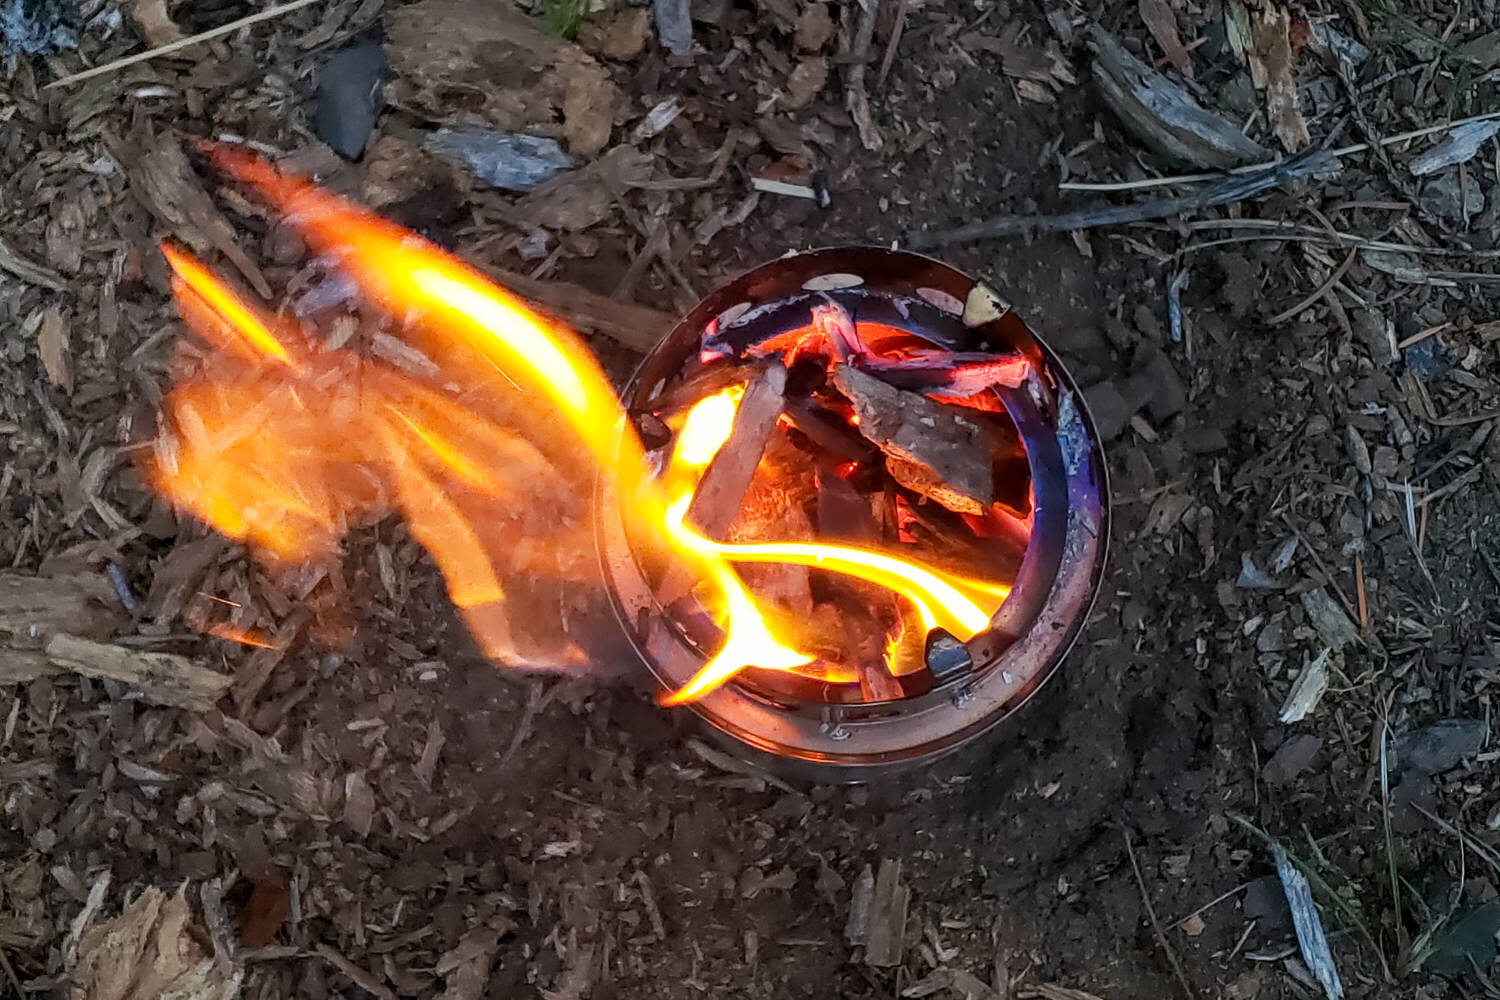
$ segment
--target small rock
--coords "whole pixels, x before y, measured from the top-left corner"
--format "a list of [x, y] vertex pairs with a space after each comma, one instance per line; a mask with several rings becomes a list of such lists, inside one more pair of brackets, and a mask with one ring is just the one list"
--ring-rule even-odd
[[1272, 618], [1261, 630], [1257, 636], [1256, 643], [1257, 652], [1264, 653], [1280, 652], [1286, 650], [1286, 645], [1284, 633], [1285, 625], [1285, 619], [1282, 615]]
[[1102, 441], [1111, 441], [1118, 437], [1136, 411], [1114, 383], [1102, 382], [1083, 390], [1084, 399]]
[[1216, 97], [1227, 107], [1243, 117], [1248, 117], [1260, 109], [1260, 99], [1249, 74], [1242, 70], [1232, 74], [1217, 90]]
[[691, 54], [693, 43], [692, 20], [688, 0], [654, 0], [653, 4], [658, 36], [663, 46], [675, 56], [685, 56]]
[[1159, 344], [1165, 342], [1165, 331], [1161, 320], [1154, 309], [1145, 303], [1140, 303], [1132, 314], [1136, 326], [1143, 336], [1153, 343]]
[[1304, 432], [1307, 437], [1320, 437], [1329, 433], [1332, 429], [1331, 424], [1327, 417], [1317, 414], [1308, 419]]
[[1235, 319], [1243, 319], [1250, 315], [1261, 302], [1263, 276], [1261, 266], [1242, 254], [1226, 253], [1219, 256], [1218, 262], [1223, 273], [1221, 295]]
[[1143, 376], [1149, 393], [1146, 400], [1149, 414], [1153, 422], [1160, 424], [1181, 412], [1187, 401], [1187, 389], [1173, 364], [1160, 349], [1148, 344], [1141, 347], [1136, 356], [1136, 365], [1138, 373]]
[[1432, 829], [1430, 822], [1422, 813], [1423, 809], [1430, 814], [1438, 809], [1437, 797], [1429, 776], [1414, 773], [1395, 784], [1390, 790], [1389, 801], [1393, 829], [1400, 833], [1413, 834]]
[[1059, 351], [1076, 359], [1086, 361], [1095, 360], [1108, 356], [1108, 344], [1099, 328], [1092, 326], [1083, 325], [1067, 327], [1057, 331], [1049, 331], [1046, 341]]
[[1184, 438], [1184, 446], [1189, 453], [1197, 455], [1214, 453], [1227, 450], [1230, 445], [1226, 436], [1220, 429], [1213, 427], [1198, 427], [1191, 430]]
[[1287, 739], [1272, 756], [1263, 769], [1262, 777], [1268, 784], [1279, 785], [1289, 782], [1306, 769], [1312, 762], [1321, 747], [1321, 739], [1311, 734], [1298, 734]]
[[1443, 720], [1402, 735], [1394, 740], [1395, 768], [1400, 773], [1413, 772], [1426, 775], [1438, 774], [1457, 766], [1464, 759], [1480, 752], [1487, 738], [1488, 727], [1484, 719], [1460, 719]]
[[1394, 476], [1399, 466], [1399, 456], [1394, 448], [1387, 446], [1378, 446], [1374, 451], [1372, 458], [1372, 467], [1374, 474], [1387, 478]]
[[440, 157], [463, 165], [482, 180], [504, 191], [527, 192], [574, 165], [574, 160], [566, 154], [555, 139], [502, 132], [478, 125], [440, 129], [426, 138], [423, 147]]
[[388, 69], [383, 46], [374, 42], [365, 42], [342, 49], [330, 55], [320, 68], [314, 127], [315, 135], [347, 160], [357, 160], [362, 156], [383, 103], [384, 84]]
[[1247, 887], [1242, 903], [1242, 917], [1248, 921], [1255, 920], [1256, 927], [1265, 940], [1276, 940], [1291, 936], [1293, 929], [1292, 915], [1279, 878], [1274, 875], [1266, 875], [1251, 881]]
[[1107, 316], [1104, 321], [1104, 335], [1120, 354], [1125, 354], [1139, 341], [1139, 333], [1122, 319], [1114, 316]]
[[1241, 561], [1241, 571], [1236, 581], [1235, 586], [1242, 589], [1275, 589], [1279, 586], [1274, 579], [1257, 566], [1249, 552], [1242, 552]]
[[1466, 183], [1461, 184], [1457, 169], [1452, 169], [1427, 182], [1420, 197], [1423, 205], [1435, 214], [1460, 223], [1466, 222], [1469, 218], [1484, 211], [1486, 199], [1475, 179], [1471, 176]]
[[1407, 368], [1414, 374], [1425, 381], [1430, 381], [1444, 371], [1446, 367], [1435, 337], [1429, 337], [1403, 349], [1402, 358]]

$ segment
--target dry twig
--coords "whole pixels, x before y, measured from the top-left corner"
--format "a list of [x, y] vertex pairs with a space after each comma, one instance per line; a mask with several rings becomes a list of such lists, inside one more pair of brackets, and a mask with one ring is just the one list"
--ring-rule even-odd
[[[1143, 190], [1152, 188], [1209, 182], [1223, 179], [1226, 173], [1210, 171], [1191, 174], [1174, 175], [1130, 181], [1093, 183], [1087, 182], [1063, 182], [1058, 185], [1058, 191], [1097, 192], [1104, 193]], [[1490, 112], [1380, 138], [1377, 143], [1381, 146], [1388, 146], [1449, 130], [1460, 125], [1500, 119], [1500, 112]], [[1373, 148], [1369, 141], [1336, 148], [1329, 153], [1337, 159]], [[1275, 165], [1276, 161], [1231, 168], [1227, 173], [1233, 175], [1252, 173]]]
[[1155, 935], [1169, 962], [1187, 1000], [1194, 1000], [1194, 993], [1178, 957], [1162, 929], [1150, 899], [1134, 849], [1129, 830], [1122, 826], [1122, 834], [1132, 868], [1144, 905]]
[[215, 28], [109, 62], [105, 64], [60, 78], [48, 84], [45, 89], [57, 88], [93, 78], [190, 47], [199, 43], [228, 35], [241, 28], [269, 20], [312, 5], [320, 0], [292, 0], [285, 3], [251, 14]]
[[1006, 236], [1040, 232], [1062, 232], [1139, 222], [1169, 217], [1245, 200], [1289, 181], [1317, 173], [1333, 163], [1332, 155], [1322, 150], [1312, 150], [1244, 178], [1230, 178], [1194, 194], [1127, 205], [1113, 205], [1053, 215], [1001, 216], [948, 230], [929, 232], [915, 231], [908, 234], [907, 241], [911, 249], [928, 249]]

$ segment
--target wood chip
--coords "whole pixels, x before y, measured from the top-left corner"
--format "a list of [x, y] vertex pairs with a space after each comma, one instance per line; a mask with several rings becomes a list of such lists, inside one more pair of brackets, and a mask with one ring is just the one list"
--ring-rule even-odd
[[643, 353], [652, 349], [674, 327], [676, 320], [672, 315], [651, 308], [620, 302], [569, 283], [539, 280], [514, 272], [493, 268], [486, 270], [489, 276], [538, 308], [575, 328], [602, 334], [635, 351]]
[[167, 133], [157, 137], [144, 127], [127, 143], [108, 137], [105, 143], [114, 157], [125, 165], [132, 191], [152, 214], [171, 229], [173, 235], [201, 256], [214, 249], [228, 258], [262, 298], [271, 299], [271, 289], [258, 267], [238, 243], [235, 231], [219, 211], [197, 177], [177, 140]]
[[1325, 645], [1334, 650], [1340, 649], [1346, 644], [1359, 641], [1360, 635], [1358, 629], [1324, 588], [1319, 587], [1302, 593], [1300, 599], [1311, 623]]
[[86, 574], [47, 577], [24, 574], [0, 574], [0, 634], [5, 636], [4, 645], [11, 649], [40, 651], [52, 636], [65, 632], [92, 639], [107, 639], [126, 623], [123, 615], [119, 612], [109, 583], [102, 575]]
[[1293, 60], [1288, 33], [1290, 22], [1288, 12], [1273, 0], [1262, 0], [1250, 13], [1252, 48], [1247, 54], [1253, 82], [1256, 87], [1265, 91], [1267, 116], [1273, 132], [1286, 150], [1294, 152], [1306, 146], [1310, 139], [1308, 128], [1300, 106], [1300, 99], [1293, 71]]
[[316, 953], [345, 976], [359, 988], [380, 1000], [398, 1000], [397, 994], [364, 969], [352, 962], [334, 947], [326, 942], [319, 942], [316, 947]]
[[295, 641], [310, 618], [310, 611], [305, 607], [298, 606], [284, 619], [274, 632], [266, 647], [255, 649], [239, 667], [233, 680], [233, 696], [238, 711], [245, 712], [253, 702], [269, 679], [276, 666], [284, 659], [287, 651]]
[[469, 929], [459, 940], [458, 944], [438, 958], [434, 971], [446, 979], [446, 989], [439, 1000], [481, 1000], [489, 981], [491, 968], [501, 937], [513, 931], [515, 923], [501, 914]]
[[45, 371], [51, 384], [70, 394], [73, 388], [73, 377], [67, 320], [60, 307], [53, 305], [44, 310], [38, 333], [38, 352]]
[[901, 862], [895, 859], [883, 859], [876, 877], [870, 905], [869, 929], [865, 941], [865, 963], [875, 967], [892, 967], [900, 965], [903, 957], [906, 920], [911, 891], [901, 882]]
[[16, 252], [4, 239], [0, 237], [0, 270], [29, 283], [57, 291], [63, 291], [67, 287], [65, 279], [58, 273], [33, 262]]
[[136, 28], [151, 47], [163, 46], [180, 40], [184, 37], [180, 29], [170, 16], [166, 0], [134, 0], [130, 8], [130, 17]]
[[61, 632], [49, 640], [44, 651], [49, 662], [58, 667], [90, 677], [117, 681], [139, 691], [143, 699], [149, 703], [205, 711], [228, 691], [232, 678], [199, 665], [187, 657], [169, 653], [142, 651], [116, 645], [91, 641]]
[[1141, 18], [1169, 61], [1187, 78], [1192, 79], [1194, 74], [1191, 56], [1180, 40], [1175, 15], [1168, 0], [1139, 0], [1139, 11]]
[[185, 887], [169, 898], [157, 888], [148, 887], [117, 917], [88, 928], [78, 940], [76, 961], [67, 974], [68, 996], [77, 1000], [157, 1000], [166, 996], [182, 1000], [230, 1000], [239, 994], [240, 975], [214, 961], [214, 956], [199, 943], [201, 930], [193, 926]]

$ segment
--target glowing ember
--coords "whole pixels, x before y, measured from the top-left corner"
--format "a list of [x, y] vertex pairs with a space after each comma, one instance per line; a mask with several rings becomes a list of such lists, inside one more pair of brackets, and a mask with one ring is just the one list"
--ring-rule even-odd
[[[984, 630], [1008, 591], [1002, 584], [969, 580], [875, 549], [802, 540], [733, 542], [708, 538], [684, 520], [703, 472], [727, 441], [744, 388], [739, 385], [702, 398], [681, 423], [664, 474], [649, 477], [644, 451], [600, 367], [580, 340], [468, 267], [412, 234], [237, 149], [211, 147], [217, 165], [261, 194], [372, 303], [400, 322], [402, 340], [425, 364], [400, 367], [349, 348], [327, 349], [301, 324], [265, 313], [176, 246], [164, 247], [182, 317], [216, 349], [192, 376], [176, 384], [166, 402], [167, 424], [150, 467], [151, 480], [165, 495], [223, 533], [252, 544], [270, 559], [301, 560], [332, 549], [350, 526], [398, 511], [443, 573], [451, 598], [490, 657], [512, 665], [553, 666], [579, 662], [583, 654], [568, 638], [534, 636], [513, 608], [512, 578], [588, 579], [588, 504], [578, 485], [604, 475], [645, 545], [698, 581], [697, 599], [723, 630], [722, 645], [695, 677], [666, 700], [674, 705], [700, 697], [748, 667], [849, 682], [850, 670], [797, 648], [796, 625], [757, 601], [733, 566], [776, 563], [812, 567], [886, 589], [902, 599], [904, 612], [886, 639], [884, 668], [897, 677], [920, 669], [926, 632], [941, 627], [963, 641]], [[1024, 362], [962, 359], [955, 364], [919, 351], [881, 351], [882, 330], [857, 328], [837, 309], [816, 310], [810, 328], [788, 334], [778, 350], [835, 358], [921, 380], [931, 391], [968, 399], [1024, 377]], [[242, 643], [263, 645], [253, 634], [219, 626], [213, 634]]]

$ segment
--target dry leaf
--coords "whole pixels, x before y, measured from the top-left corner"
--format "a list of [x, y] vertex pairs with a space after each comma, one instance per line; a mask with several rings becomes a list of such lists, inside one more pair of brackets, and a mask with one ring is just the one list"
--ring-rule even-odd
[[131, 8], [131, 19], [150, 47], [157, 47], [177, 41], [185, 37], [170, 16], [166, 0], [135, 0]]
[[825, 86], [829, 73], [827, 61], [824, 57], [816, 56], [801, 60], [790, 75], [784, 90], [784, 106], [789, 109], [800, 109], [809, 104]]
[[189, 927], [191, 916], [184, 889], [169, 898], [156, 888], [147, 888], [120, 916], [87, 929], [79, 940], [76, 961], [68, 974], [69, 996], [77, 1000], [158, 1000], [167, 996], [180, 1000], [231, 1000], [238, 995], [241, 974], [221, 967], [199, 943], [200, 934]]
[[59, 307], [53, 305], [44, 310], [38, 334], [38, 351], [49, 381], [66, 392], [71, 393], [73, 386], [67, 322]]
[[1270, 0], [1261, 0], [1259, 6], [1251, 12], [1251, 31], [1252, 49], [1248, 54], [1253, 83], [1265, 90], [1267, 114], [1274, 133], [1288, 151], [1295, 152], [1307, 144], [1311, 138], [1300, 105], [1300, 100], [1293, 72], [1293, 59], [1288, 35], [1289, 17], [1285, 10]]
[[627, 61], [637, 58], [643, 51], [649, 38], [651, 25], [649, 8], [630, 7], [591, 18], [580, 26], [578, 34], [579, 44], [589, 53], [612, 60]]
[[798, 18], [795, 31], [795, 38], [798, 48], [804, 51], [817, 51], [823, 48], [834, 34], [835, 26], [826, 4], [822, 3], [813, 3], [806, 6]]
[[248, 900], [237, 915], [238, 934], [241, 945], [248, 948], [259, 948], [272, 943], [290, 914], [290, 896], [284, 879], [271, 879], [251, 877], [252, 891]]
[[1193, 66], [1190, 54], [1179, 38], [1175, 16], [1167, 0], [1139, 0], [1139, 11], [1141, 18], [1169, 61], [1187, 78], [1193, 79]]

